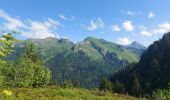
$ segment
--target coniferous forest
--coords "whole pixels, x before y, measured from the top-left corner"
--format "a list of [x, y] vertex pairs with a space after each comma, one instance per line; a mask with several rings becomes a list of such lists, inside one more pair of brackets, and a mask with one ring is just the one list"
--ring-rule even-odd
[[[164, 99], [168, 100], [170, 95], [169, 94], [169, 90], [170, 86], [169, 81], [170, 83], [170, 71], [169, 67], [170, 65], [169, 61], [170, 39], [170, 32], [169, 32], [165, 34], [164, 35], [160, 40], [156, 41], [147, 48], [147, 50], [142, 53], [141, 58], [138, 63], [133, 63], [128, 65], [123, 69], [112, 75], [108, 78], [107, 82], [105, 81], [101, 81], [103, 82], [101, 85], [101, 89], [105, 89], [103, 87], [103, 85], [110, 84], [108, 88], [107, 86], [108, 90], [114, 91], [120, 93], [127, 93], [131, 95], [138, 96], [145, 96], [147, 97], [152, 96], [159, 95], [161, 100]], [[161, 97], [162, 94], [166, 95], [166, 97]], [[162, 90], [167, 92], [162, 92], [161, 88], [165, 90]], [[109, 88], [112, 87], [112, 90], [110, 89]]]

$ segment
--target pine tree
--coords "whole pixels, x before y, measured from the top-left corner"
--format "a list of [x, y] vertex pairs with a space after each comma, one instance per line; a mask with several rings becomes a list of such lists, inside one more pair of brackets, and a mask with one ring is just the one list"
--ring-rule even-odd
[[141, 88], [140, 90], [140, 83], [136, 75], [135, 74], [132, 84], [131, 88], [132, 86], [131, 92], [133, 93], [130, 93], [136, 96], [139, 96]]
[[49, 83], [51, 79], [51, 73], [49, 69], [44, 66], [44, 63], [40, 56], [38, 54], [36, 47], [33, 43], [31, 43], [27, 44], [24, 48], [24, 52], [22, 57], [21, 58], [23, 59], [30, 60], [33, 64], [34, 73], [32, 86], [35, 87], [39, 87], [45, 85]]
[[150, 77], [151, 77], [152, 88], [153, 88], [161, 86], [161, 73], [162, 75], [161, 71], [161, 67], [158, 60], [154, 58], [151, 62], [151, 73]]
[[98, 89], [106, 91], [112, 91], [112, 87], [113, 87], [111, 82], [108, 80], [104, 78], [101, 80], [100, 88]]
[[124, 84], [119, 82], [117, 79], [115, 83], [113, 83], [113, 92], [118, 93], [125, 93], [126, 90]]

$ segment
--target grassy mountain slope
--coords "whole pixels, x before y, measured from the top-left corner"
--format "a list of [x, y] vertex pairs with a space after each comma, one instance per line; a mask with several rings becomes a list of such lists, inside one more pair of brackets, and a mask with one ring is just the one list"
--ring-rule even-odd
[[98, 39], [90, 37], [88, 37], [83, 41], [76, 44], [71, 48], [69, 52], [64, 52], [55, 56], [55, 57], [47, 61], [47, 66], [51, 69], [54, 76], [53, 75], [53, 80], [58, 83], [64, 83], [65, 80], [70, 80], [74, 83], [76, 81], [80, 81], [80, 85], [84, 87], [89, 87], [87, 88], [99, 86], [100, 80], [102, 77], [106, 77], [114, 71], [116, 71], [120, 69], [127, 64], [131, 62], [135, 62], [138, 61], [139, 57], [140, 54], [139, 54], [132, 52], [132, 48], [128, 49], [124, 47], [111, 42], [108, 42], [102, 39]]
[[74, 44], [70, 41], [66, 39], [60, 39], [49, 37], [50, 38], [42, 39], [30, 39], [27, 41], [25, 42], [32, 42], [37, 46], [39, 50], [41, 55], [42, 55], [45, 60], [47, 60], [54, 57], [55, 55], [63, 52], [66, 51], [70, 50], [73, 46]]
[[22, 54], [23, 49], [22, 47], [28, 43], [34, 43], [37, 47], [38, 50], [40, 54], [44, 59], [46, 61], [52, 58], [56, 55], [65, 51], [69, 51], [74, 45], [75, 44], [70, 41], [66, 39], [59, 39], [51, 37], [44, 39], [29, 39], [22, 42], [16, 45], [14, 49], [15, 49], [15, 53], [14, 51], [11, 56], [8, 57], [11, 59], [15, 59]]
[[123, 48], [123, 46], [116, 44], [115, 43], [106, 41], [102, 39], [98, 39], [90, 37], [86, 38], [85, 41], [87, 41], [91, 42], [92, 47], [98, 50], [101, 54], [105, 54], [107, 52], [114, 52], [117, 56], [119, 59], [124, 59], [128, 61], [129, 62], [139, 61], [138, 60], [138, 55], [137, 55], [132, 52], [128, 50], [130, 49]]
[[[46, 62], [46, 66], [50, 68], [52, 72], [53, 77], [53, 81], [58, 83], [58, 84], [62, 83], [66, 80], [70, 80], [74, 83], [78, 81], [79, 81], [81, 86], [84, 87], [94, 87], [99, 86], [100, 79], [103, 77], [106, 77], [114, 72], [118, 71], [118, 70], [129, 63], [138, 61], [140, 56], [140, 53], [135, 53], [133, 48], [127, 48], [123, 46], [110, 42], [106, 41], [102, 39], [98, 39], [90, 37], [88, 37], [83, 41], [75, 44], [66, 39], [49, 38], [43, 39], [31, 39], [27, 40], [22, 43], [18, 44], [15, 48], [16, 48], [16, 51], [11, 58], [16, 58], [21, 54], [22, 50], [22, 46], [26, 44], [28, 42], [32, 42], [36, 45], [39, 52], [45, 60]], [[141, 50], [135, 49], [137, 51], [135, 52], [139, 51], [143, 52]]]

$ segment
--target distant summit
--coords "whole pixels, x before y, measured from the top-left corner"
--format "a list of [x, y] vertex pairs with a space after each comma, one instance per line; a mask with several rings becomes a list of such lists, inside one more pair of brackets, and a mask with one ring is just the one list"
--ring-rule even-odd
[[132, 43], [126, 46], [127, 47], [128, 47], [136, 49], [143, 49], [143, 50], [147, 48], [143, 45], [135, 41], [132, 42]]

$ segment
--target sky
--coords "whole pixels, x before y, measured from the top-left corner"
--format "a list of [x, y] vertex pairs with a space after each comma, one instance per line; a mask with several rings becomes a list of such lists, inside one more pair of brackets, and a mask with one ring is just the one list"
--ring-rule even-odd
[[170, 0], [0, 0], [0, 31], [8, 31], [6, 32], [13, 30], [18, 31], [22, 34], [16, 36], [21, 39], [36, 38], [43, 39], [49, 37], [66, 38], [74, 42], [74, 43], [79, 42], [88, 37], [102, 38], [103, 39], [123, 45], [129, 44], [133, 41], [136, 41], [146, 46], [150, 45], [153, 41], [158, 40], [162, 37], [162, 35], [170, 30], [170, 16], [169, 9]]

